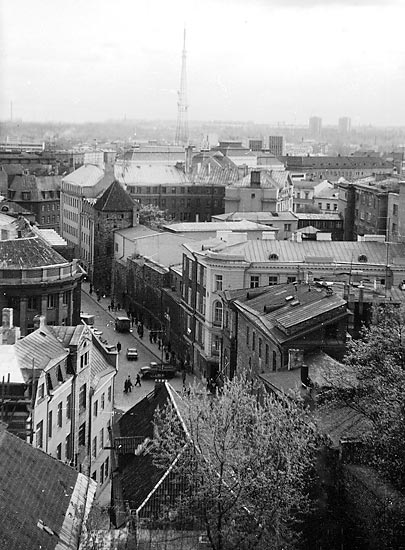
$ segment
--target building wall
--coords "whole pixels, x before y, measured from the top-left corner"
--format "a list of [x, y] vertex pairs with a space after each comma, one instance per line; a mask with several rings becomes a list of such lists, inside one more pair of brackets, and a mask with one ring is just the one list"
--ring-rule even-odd
[[[112, 261], [114, 253], [114, 231], [131, 227], [133, 222], [133, 211], [128, 212], [102, 212], [94, 210], [94, 249], [93, 272], [92, 279], [94, 287], [110, 294], [111, 288], [111, 281]], [[89, 227], [89, 232], [91, 231], [91, 227]], [[91, 226], [91, 221], [88, 225]]]
[[151, 204], [167, 212], [167, 218], [179, 221], [210, 221], [213, 215], [224, 213], [224, 205], [225, 185], [187, 185], [127, 185], [127, 192], [135, 199], [143, 205], [147, 204]]
[[[75, 263], [65, 268], [53, 268], [59, 273], [64, 269], [73, 273], [58, 277], [47, 276], [53, 270], [33, 270], [44, 275], [39, 277], [39, 281], [22, 271], [23, 277], [8, 278], [4, 270], [0, 288], [0, 309], [7, 307], [13, 307], [15, 324], [21, 328], [22, 337], [34, 330], [34, 318], [38, 315], [43, 315], [49, 325], [72, 325], [80, 321], [80, 306], [81, 272], [77, 271]], [[28, 285], [27, 280], [31, 281]]]

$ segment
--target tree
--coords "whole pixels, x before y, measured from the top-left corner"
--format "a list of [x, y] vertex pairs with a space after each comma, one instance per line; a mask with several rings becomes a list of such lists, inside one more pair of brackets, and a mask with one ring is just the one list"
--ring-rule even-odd
[[152, 450], [155, 465], [167, 470], [171, 466], [182, 489], [171, 504], [170, 515], [187, 523], [200, 526], [207, 534], [212, 550], [272, 549], [293, 547], [297, 537], [296, 520], [308, 507], [307, 486], [316, 448], [315, 430], [301, 406], [291, 401], [282, 401], [262, 391], [260, 400], [245, 378], [236, 378], [232, 381], [226, 381], [217, 397], [201, 394], [194, 389], [180, 404], [180, 420], [176, 409], [169, 405], [155, 415], [155, 437]]
[[321, 392], [321, 399], [326, 405], [340, 403], [355, 410], [368, 419], [371, 429], [364, 439], [370, 451], [368, 461], [373, 466], [398, 489], [405, 490], [405, 317], [404, 307], [386, 306], [373, 308], [373, 323], [368, 327], [363, 328], [359, 339], [351, 342], [344, 360], [344, 370], [330, 373], [327, 391]]
[[139, 223], [143, 225], [154, 227], [159, 227], [163, 224], [168, 223], [170, 220], [167, 219], [167, 211], [162, 210], [157, 206], [150, 204], [140, 205], [139, 216]]

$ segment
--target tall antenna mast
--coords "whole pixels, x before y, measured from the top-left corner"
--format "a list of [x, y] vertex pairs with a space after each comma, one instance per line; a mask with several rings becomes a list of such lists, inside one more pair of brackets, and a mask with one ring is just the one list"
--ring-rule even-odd
[[176, 131], [175, 142], [176, 145], [188, 145], [188, 114], [187, 95], [186, 90], [187, 86], [186, 71], [186, 29], [184, 29], [184, 36], [182, 58], [181, 78], [180, 83], [180, 89], [178, 92], [178, 111]]

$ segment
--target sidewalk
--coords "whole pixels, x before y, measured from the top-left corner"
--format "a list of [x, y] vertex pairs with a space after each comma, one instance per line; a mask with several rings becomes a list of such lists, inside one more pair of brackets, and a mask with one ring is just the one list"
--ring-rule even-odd
[[[162, 353], [157, 344], [150, 342], [149, 335], [150, 331], [144, 326], [144, 335], [141, 340], [134, 332], [130, 333], [136, 342], [136, 348], [142, 346], [152, 354], [160, 364], [162, 360]], [[127, 315], [126, 311], [122, 309], [112, 312], [108, 308], [111, 302], [111, 297], [100, 298], [99, 302], [95, 293], [89, 294], [90, 284], [87, 282], [82, 282], [82, 290], [97, 304], [103, 308], [106, 313], [110, 316], [112, 320], [115, 320], [118, 315]], [[194, 382], [198, 385], [204, 382], [193, 373], [187, 373], [186, 384], [193, 386]]]
[[[82, 282], [82, 290], [97, 304], [104, 309], [105, 312], [115, 321], [116, 317], [122, 315], [127, 315], [127, 312], [123, 309], [118, 310], [113, 312], [107, 309], [111, 302], [111, 297], [102, 298], [102, 296], [98, 302], [97, 297], [94, 291], [91, 295], [89, 291], [91, 285], [87, 282]], [[137, 346], [142, 346], [155, 356], [157, 361], [161, 362], [162, 357], [161, 350], [159, 350], [158, 345], [154, 344], [149, 341], [149, 330], [144, 326], [144, 335], [142, 339], [138, 338], [132, 331], [131, 333], [135, 340], [136, 340]]]

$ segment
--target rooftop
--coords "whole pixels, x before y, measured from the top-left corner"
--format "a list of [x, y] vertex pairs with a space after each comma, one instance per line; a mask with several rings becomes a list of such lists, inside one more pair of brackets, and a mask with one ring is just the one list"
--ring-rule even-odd
[[[44, 550], [55, 550], [60, 547], [69, 550], [77, 550], [79, 542], [82, 524], [95, 495], [96, 483], [63, 463], [8, 432], [0, 426], [0, 512], [1, 518], [0, 547], [9, 550], [40, 548]], [[45, 531], [41, 526], [47, 527]]]
[[115, 176], [119, 182], [127, 186], [130, 185], [141, 185], [145, 186], [156, 185], [191, 185], [190, 181], [183, 171], [175, 166], [169, 166], [157, 164], [137, 164], [133, 162], [115, 166]]
[[103, 169], [96, 165], [91, 164], [87, 164], [80, 167], [71, 173], [63, 177], [62, 181], [71, 184], [83, 187], [91, 187], [95, 185], [100, 182], [103, 178], [105, 174]]
[[222, 231], [266, 231], [277, 230], [265, 225], [243, 219], [238, 221], [208, 222], [194, 222], [176, 223], [164, 225], [163, 228], [168, 231], [177, 233], [180, 232], [184, 233], [191, 232], [206, 232], [213, 231], [211, 232]]
[[4, 240], [0, 240], [0, 269], [22, 269], [37, 268], [51, 266], [65, 265], [69, 262], [57, 252], [40, 236], [33, 236]]
[[95, 210], [105, 212], [122, 212], [127, 211], [132, 212], [136, 203], [123, 188], [121, 184], [115, 180], [103, 193], [97, 200], [94, 205]]

